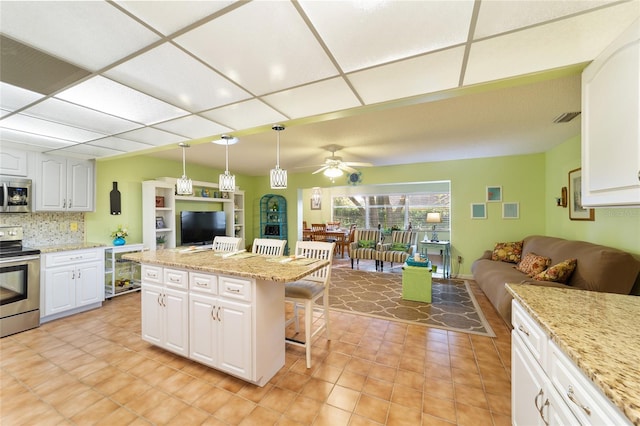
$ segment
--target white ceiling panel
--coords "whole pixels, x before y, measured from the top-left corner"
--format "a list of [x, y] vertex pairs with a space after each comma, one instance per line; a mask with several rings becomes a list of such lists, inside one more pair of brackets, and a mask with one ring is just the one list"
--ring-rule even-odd
[[148, 125], [186, 115], [188, 112], [118, 83], [104, 77], [96, 76], [60, 93], [56, 97], [90, 108], [101, 111], [126, 119]]
[[[362, 71], [349, 74], [348, 77], [357, 92], [366, 104], [370, 104], [444, 90], [453, 88], [458, 86], [460, 70], [464, 53], [464, 47], [454, 48]], [[404, 75], [403, 79], [395, 79], [395, 75]]]
[[99, 1], [2, 1], [0, 4], [2, 32], [18, 40], [92, 71], [98, 70], [158, 40], [158, 36], [108, 3]]
[[286, 117], [261, 101], [255, 99], [246, 101], [204, 112], [201, 115], [228, 126], [234, 130], [247, 129], [267, 124], [277, 123], [288, 119]]
[[49, 137], [76, 142], [83, 142], [106, 136], [103, 134], [82, 129], [32, 117], [21, 114], [16, 114], [2, 120], [2, 126], [5, 128], [29, 133], [38, 134]]
[[215, 135], [231, 131], [232, 129], [218, 124], [199, 116], [191, 115], [192, 116], [185, 117], [154, 125], [153, 127], [164, 130], [193, 139], [201, 138]]
[[631, 2], [556, 22], [520, 31], [474, 43], [471, 48], [464, 83], [466, 85], [501, 79], [590, 61], [608, 45], [640, 15], [639, 2]]
[[145, 149], [153, 148], [153, 145], [134, 141], [112, 136], [100, 139], [85, 143], [87, 145], [91, 145], [110, 149], [122, 152], [128, 152], [137, 151]]
[[4, 147], [6, 142], [11, 142], [23, 144], [29, 147], [38, 147], [43, 149], [55, 149], [76, 144], [73, 142], [54, 138], [41, 135], [8, 129], [4, 128], [0, 128], [0, 140]]
[[187, 139], [178, 135], [173, 134], [162, 130], [161, 130], [148, 127], [121, 134], [119, 137], [155, 146], [161, 146], [186, 141]]
[[[297, 118], [331, 112], [360, 106], [360, 103], [356, 97], [342, 78], [334, 78], [332, 79], [301, 87], [281, 92], [264, 97], [265, 101], [291, 118]], [[326, 95], [331, 92], [331, 96]]]
[[598, 1], [594, 0], [562, 1], [516, 0], [483, 0], [480, 5], [478, 17], [474, 33], [474, 39], [478, 39], [538, 24], [542, 22], [555, 19], [616, 2], [617, 0]]
[[117, 117], [77, 105], [55, 98], [49, 98], [38, 104], [21, 112], [21, 114], [56, 122], [105, 134], [114, 134], [132, 130], [143, 126], [140, 124]]
[[249, 98], [251, 95], [170, 43], [165, 43], [149, 51], [106, 72], [106, 76], [148, 94], [169, 102], [173, 102], [176, 106], [192, 112], [197, 112]]
[[165, 35], [171, 34], [191, 24], [224, 8], [233, 3], [233, 1], [225, 1], [221, 0], [211, 1], [187, 1], [183, 0], [179, 1], [121, 1], [117, 0], [116, 3], [151, 26]]
[[114, 150], [93, 145], [85, 144], [78, 144], [56, 151], [55, 154], [63, 155], [67, 155], [79, 158], [90, 159], [101, 157], [106, 157], [118, 155], [123, 153], [120, 151]]
[[201, 58], [225, 75], [255, 95], [268, 93], [336, 75], [337, 71], [292, 4], [288, 2], [251, 2], [219, 18], [176, 38], [176, 42]]
[[44, 96], [38, 93], [15, 86], [4, 82], [0, 82], [0, 107], [4, 110], [11, 111], [15, 111], [36, 101], [43, 98]]
[[473, 9], [473, 1], [343, 1], [337, 2], [301, 1], [301, 5], [324, 41], [332, 52], [343, 71], [348, 72], [420, 54], [465, 42], [467, 38]]

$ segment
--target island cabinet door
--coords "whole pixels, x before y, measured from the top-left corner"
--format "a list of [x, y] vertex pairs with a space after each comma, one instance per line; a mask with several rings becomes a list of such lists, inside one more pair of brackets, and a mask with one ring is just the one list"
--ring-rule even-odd
[[162, 346], [163, 338], [163, 328], [164, 310], [162, 306], [163, 288], [160, 286], [143, 283], [141, 293], [141, 306], [142, 328], [141, 333], [143, 340], [147, 341], [158, 346]]
[[224, 299], [219, 299], [220, 308], [219, 327], [219, 344], [218, 348], [219, 364], [219, 368], [234, 375], [254, 381], [252, 363], [254, 356], [254, 349], [252, 343], [252, 312], [250, 303], [232, 301]]
[[189, 308], [190, 358], [209, 366], [214, 367], [218, 366], [217, 353], [218, 329], [218, 317], [220, 314], [218, 299], [214, 297], [192, 293], [189, 297]]
[[189, 356], [189, 319], [188, 310], [189, 306], [188, 299], [188, 292], [166, 288], [165, 287], [163, 300], [164, 316], [164, 347], [169, 350], [187, 357]]

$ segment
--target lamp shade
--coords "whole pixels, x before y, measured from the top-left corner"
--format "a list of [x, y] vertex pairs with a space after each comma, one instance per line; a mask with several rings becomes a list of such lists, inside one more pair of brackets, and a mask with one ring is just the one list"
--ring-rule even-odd
[[323, 173], [325, 176], [330, 177], [332, 178], [341, 176], [344, 173], [339, 168], [335, 167], [329, 167], [331, 168], [327, 168]]
[[431, 212], [433, 213], [428, 213], [427, 216], [426, 222], [429, 223], [441, 223], [442, 221], [440, 213], [436, 212]]

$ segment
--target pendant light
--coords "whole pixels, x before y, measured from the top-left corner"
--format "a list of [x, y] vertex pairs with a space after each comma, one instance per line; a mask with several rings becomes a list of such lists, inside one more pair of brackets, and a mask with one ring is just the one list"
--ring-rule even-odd
[[228, 149], [229, 141], [234, 138], [229, 135], [222, 135], [221, 138], [225, 141], [226, 161], [226, 165], [225, 172], [219, 175], [219, 187], [220, 191], [227, 192], [235, 192], [235, 176], [229, 173]]
[[270, 170], [270, 177], [271, 189], [287, 189], [287, 171], [280, 168], [279, 164], [280, 148], [280, 132], [286, 128], [281, 124], [277, 124], [272, 126], [273, 130], [277, 131], [277, 137], [276, 164], [275, 168]]
[[185, 153], [185, 149], [190, 147], [190, 145], [186, 143], [179, 143], [178, 145], [182, 148], [183, 172], [182, 177], [177, 180], [176, 185], [176, 193], [179, 195], [192, 195], [193, 191], [192, 180], [186, 177], [186, 172]]

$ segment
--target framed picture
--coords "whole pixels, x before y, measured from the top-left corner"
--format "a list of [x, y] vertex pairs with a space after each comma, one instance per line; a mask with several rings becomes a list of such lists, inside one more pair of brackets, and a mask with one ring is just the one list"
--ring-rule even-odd
[[162, 216], [158, 216], [157, 218], [156, 216], [156, 229], [164, 229], [165, 227], [165, 225], [164, 220]]
[[582, 206], [581, 197], [581, 167], [570, 171], [568, 174], [569, 186], [569, 216], [570, 220], [577, 220], [594, 221], [594, 209], [586, 208]]
[[502, 186], [487, 186], [486, 189], [486, 201], [489, 202], [501, 202], [502, 200]]
[[471, 219], [487, 219], [486, 203], [471, 203]]
[[517, 202], [506, 202], [502, 204], [502, 218], [505, 219], [519, 219], [519, 203]]
[[310, 209], [313, 210], [321, 210], [321, 198], [317, 197], [312, 197], [310, 200]]
[[156, 196], [155, 199], [155, 206], [158, 207], [165, 207], [165, 200], [163, 196]]

